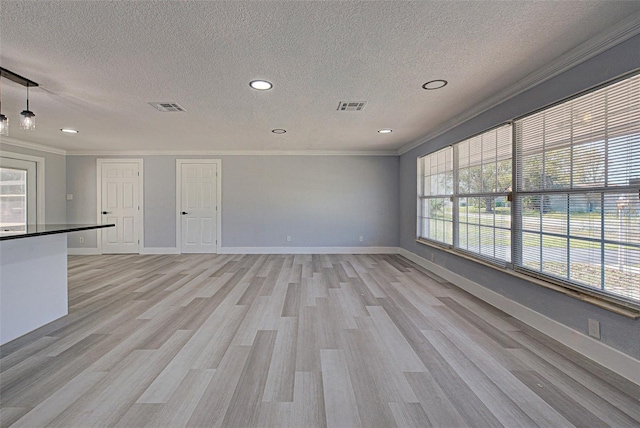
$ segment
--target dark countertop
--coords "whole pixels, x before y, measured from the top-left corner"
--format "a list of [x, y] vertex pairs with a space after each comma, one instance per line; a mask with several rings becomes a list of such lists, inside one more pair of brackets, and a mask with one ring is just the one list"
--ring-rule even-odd
[[27, 230], [18, 231], [4, 230], [0, 229], [0, 241], [23, 238], [47, 235], [64, 233], [88, 230], [112, 227], [116, 226], [112, 224], [96, 225], [94, 224], [35, 224], [27, 225]]

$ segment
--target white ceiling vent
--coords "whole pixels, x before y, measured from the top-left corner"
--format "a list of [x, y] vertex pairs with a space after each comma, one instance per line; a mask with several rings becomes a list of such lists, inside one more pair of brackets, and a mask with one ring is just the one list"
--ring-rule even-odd
[[161, 112], [186, 112], [186, 110], [181, 106], [177, 103], [169, 102], [149, 102], [149, 104]]
[[352, 102], [354, 101], [349, 102], [341, 101], [340, 103], [339, 101], [338, 111], [360, 111], [364, 109], [366, 102]]

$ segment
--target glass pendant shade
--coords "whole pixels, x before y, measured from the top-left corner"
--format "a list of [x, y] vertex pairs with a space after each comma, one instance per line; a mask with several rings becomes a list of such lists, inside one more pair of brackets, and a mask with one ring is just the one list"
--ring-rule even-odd
[[20, 129], [27, 130], [27, 131], [34, 130], [35, 128], [35, 115], [33, 112], [28, 110], [25, 110], [21, 112], [21, 116], [22, 116], [20, 124]]
[[[19, 126], [20, 129], [29, 131], [31, 130], [35, 130], [35, 114], [29, 109], [29, 91], [30, 87], [38, 87], [39, 84], [4, 68], [0, 67], [0, 77], [5, 78], [26, 87], [26, 108], [20, 113], [21, 115]], [[0, 135], [8, 135], [8, 128], [9, 124], [6, 116], [0, 113]], [[1, 93], [0, 98], [1, 100]]]
[[21, 116], [20, 129], [28, 131], [35, 130], [35, 114], [29, 110], [29, 85], [27, 82], [26, 88], [27, 86], [26, 109], [21, 112]]
[[5, 115], [1, 114], [0, 115], [0, 135], [7, 136], [8, 134], [9, 126], [8, 119]]

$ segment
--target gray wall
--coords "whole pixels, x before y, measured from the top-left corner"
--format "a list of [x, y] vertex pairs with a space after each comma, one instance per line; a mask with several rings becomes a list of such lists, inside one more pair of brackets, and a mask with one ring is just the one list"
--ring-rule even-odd
[[[66, 183], [67, 193], [73, 194], [73, 200], [67, 202], [67, 223], [86, 224], [96, 223], [97, 219], [96, 200], [96, 191], [97, 181], [96, 170], [97, 170], [95, 157], [81, 157], [67, 156]], [[68, 234], [68, 247], [97, 248], [97, 231], [87, 231]], [[82, 236], [85, 242], [81, 245], [79, 241]]]
[[640, 342], [638, 334], [640, 330], [640, 320], [632, 320], [503, 273], [499, 271], [416, 242], [416, 158], [462, 140], [469, 136], [552, 103], [640, 67], [640, 35], [631, 39], [536, 87], [507, 101], [406, 153], [400, 158], [400, 241], [401, 247], [429, 260], [433, 256], [436, 263], [580, 332], [587, 333], [588, 317], [598, 319], [601, 323], [602, 342], [640, 360]]
[[[223, 244], [227, 246], [398, 246], [398, 221], [399, 199], [397, 192], [399, 159], [395, 157], [279, 156], [224, 157], [223, 163]], [[292, 241], [289, 245], [285, 239], [287, 234], [292, 236]], [[364, 236], [364, 243], [357, 241], [360, 235]]]
[[2, 141], [0, 151], [19, 153], [27, 155], [41, 157], [45, 159], [45, 221], [48, 223], [66, 223], [66, 205], [65, 201], [66, 195], [66, 159], [64, 155], [54, 154], [37, 150], [24, 148], [7, 144]]
[[[218, 156], [222, 161], [222, 247], [287, 247], [352, 246], [398, 246], [399, 214], [398, 176], [399, 158], [394, 156]], [[175, 247], [176, 156], [144, 156], [144, 208], [145, 248]], [[96, 218], [96, 156], [67, 156], [67, 193], [74, 193], [74, 200], [67, 203], [69, 222], [94, 222]], [[96, 248], [96, 232], [70, 234], [69, 247]], [[79, 244], [79, 236], [85, 236], [85, 244]], [[292, 242], [286, 243], [286, 235], [292, 236]], [[362, 234], [364, 241], [358, 242]]]

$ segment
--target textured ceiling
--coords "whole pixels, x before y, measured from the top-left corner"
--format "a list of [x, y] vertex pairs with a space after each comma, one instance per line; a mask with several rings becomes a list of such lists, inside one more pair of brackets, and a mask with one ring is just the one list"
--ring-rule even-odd
[[[0, 0], [0, 65], [39, 83], [42, 87], [31, 90], [31, 109], [37, 114], [37, 130], [28, 134], [17, 129], [19, 111], [24, 108], [25, 88], [2, 79], [2, 112], [11, 119], [10, 137], [75, 152], [104, 151], [394, 151], [416, 141], [586, 41], [610, 29], [625, 18], [640, 11], [639, 1], [433, 1], [209, 2], [81, 1], [41, 2]], [[187, 113], [161, 113], [146, 103], [157, 101], [178, 102]], [[338, 101], [367, 101], [365, 109], [359, 112], [337, 112]], [[273, 90], [262, 92], [252, 90], [247, 83], [257, 78], [272, 81]], [[439, 91], [424, 91], [421, 86], [432, 79], [447, 79], [450, 84]], [[81, 133], [72, 137], [58, 131], [63, 127], [75, 127]], [[275, 127], [288, 130], [283, 136], [270, 133]], [[392, 128], [394, 133], [383, 135], [376, 133], [380, 128]]]

